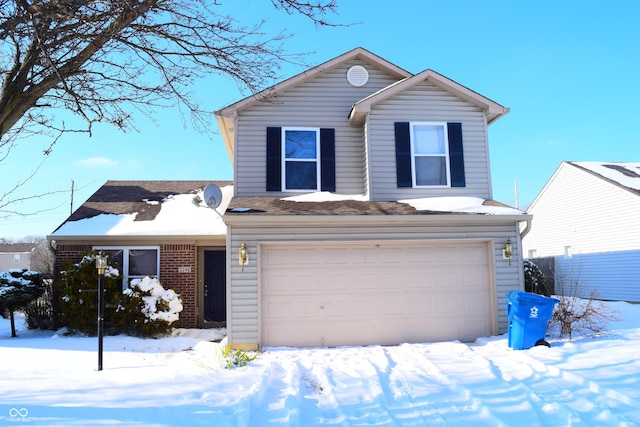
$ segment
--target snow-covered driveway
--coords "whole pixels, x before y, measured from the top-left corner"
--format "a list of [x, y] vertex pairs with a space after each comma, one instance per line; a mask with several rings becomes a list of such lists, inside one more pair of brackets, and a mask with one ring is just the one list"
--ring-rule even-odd
[[8, 322], [0, 318], [0, 425], [31, 425], [256, 426], [546, 426], [640, 426], [640, 305], [619, 304], [628, 320], [614, 326], [610, 334], [597, 339], [552, 340], [552, 346], [515, 351], [508, 348], [506, 336], [483, 338], [472, 344], [452, 342], [324, 349], [268, 348], [246, 367], [229, 370], [219, 367], [220, 345], [211, 342], [208, 330], [180, 330], [172, 337], [152, 341], [122, 336], [105, 338], [104, 371], [96, 371], [96, 338], [66, 337], [50, 332], [21, 330], [18, 338], [8, 338]]
[[[324, 350], [278, 350], [267, 353], [260, 362], [265, 370], [264, 380], [253, 390], [250, 408], [237, 407], [247, 425], [287, 423], [291, 425], [392, 425], [396, 426], [433, 425], [490, 425], [552, 426], [567, 425], [640, 425], [640, 364], [629, 354], [623, 355], [615, 350], [615, 342], [607, 349], [602, 348], [602, 343], [584, 343], [578, 347], [601, 359], [608, 352], [607, 365], [597, 372], [590, 368], [583, 370], [565, 367], [563, 361], [571, 350], [540, 348], [524, 351], [506, 350], [502, 339], [481, 341], [471, 346], [456, 342], [379, 347]], [[623, 371], [625, 379], [622, 385], [619, 380]], [[570, 354], [580, 358], [585, 355]]]

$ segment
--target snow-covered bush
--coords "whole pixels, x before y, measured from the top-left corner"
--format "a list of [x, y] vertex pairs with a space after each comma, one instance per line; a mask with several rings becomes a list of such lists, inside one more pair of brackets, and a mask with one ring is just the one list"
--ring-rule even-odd
[[13, 270], [6, 272], [0, 272], [0, 313], [5, 310], [8, 310], [11, 321], [11, 329], [12, 337], [16, 336], [14, 313], [15, 310], [23, 308], [43, 294], [44, 290], [42, 283], [41, 273], [30, 271], [26, 270]]
[[[105, 293], [104, 297], [105, 323], [105, 333], [110, 334], [123, 333], [140, 336], [154, 336], [168, 332], [173, 324], [178, 320], [183, 307], [179, 295], [172, 290], [165, 290], [158, 279], [148, 277], [132, 280], [129, 288], [122, 292], [122, 279], [117, 269], [108, 266], [104, 280]], [[58, 287], [60, 291], [61, 323], [71, 331], [93, 335], [97, 333], [97, 297], [98, 275], [95, 266], [95, 253], [87, 253], [79, 263], [68, 262], [64, 264], [58, 282]]]
[[135, 279], [131, 281], [130, 288], [123, 291], [123, 300], [118, 310], [123, 319], [122, 326], [131, 334], [146, 336], [151, 336], [166, 333], [170, 330], [172, 324], [179, 320], [179, 314], [183, 308], [179, 295], [172, 290], [165, 290], [157, 278], [145, 277], [141, 279]]
[[[95, 253], [91, 252], [84, 255], [80, 261], [76, 263], [70, 260], [66, 261], [61, 267], [60, 275], [56, 283], [59, 296], [60, 318], [61, 325], [68, 327], [69, 331], [93, 335], [97, 334], [98, 292], [98, 275], [95, 265]], [[114, 323], [115, 308], [118, 307], [121, 297], [121, 287], [122, 279], [117, 270], [109, 266], [105, 272], [104, 284], [105, 292], [104, 298], [105, 306], [105, 332], [110, 333], [119, 333]]]
[[525, 290], [527, 292], [543, 295], [549, 297], [551, 294], [546, 277], [542, 271], [535, 263], [530, 260], [524, 260], [524, 268]]

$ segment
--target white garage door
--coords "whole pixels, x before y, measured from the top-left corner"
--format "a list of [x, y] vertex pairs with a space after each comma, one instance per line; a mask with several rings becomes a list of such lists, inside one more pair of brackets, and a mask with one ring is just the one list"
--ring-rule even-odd
[[494, 298], [490, 278], [488, 246], [485, 242], [457, 242], [453, 243], [408, 244], [374, 243], [361, 244], [355, 243], [299, 245], [286, 246], [275, 244], [261, 246], [261, 323], [262, 346], [327, 346], [358, 345], [453, 340], [467, 341], [492, 334], [494, 321]]

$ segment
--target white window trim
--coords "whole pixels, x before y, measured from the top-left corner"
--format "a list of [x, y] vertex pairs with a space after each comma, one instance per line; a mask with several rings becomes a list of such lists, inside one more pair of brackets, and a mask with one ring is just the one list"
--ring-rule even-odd
[[[310, 127], [282, 127], [281, 138], [281, 150], [282, 154], [281, 167], [281, 187], [283, 192], [296, 192], [301, 193], [319, 191], [321, 187], [320, 153], [320, 128]], [[309, 163], [315, 161], [312, 159], [286, 159], [286, 131], [312, 131], [316, 133], [316, 156], [315, 160], [316, 168], [316, 189], [288, 189], [286, 186], [286, 163], [297, 161]]]
[[[411, 151], [412, 173], [412, 184], [413, 188], [451, 188], [450, 163], [448, 133], [447, 122], [427, 122], [417, 121], [415, 122], [410, 122], [410, 143]], [[415, 154], [414, 133], [414, 126], [421, 126], [419, 125], [436, 126], [440, 126], [443, 128], [444, 144], [444, 154], [433, 155]], [[417, 170], [415, 161], [416, 157], [445, 157], [445, 163], [446, 185], [418, 185], [416, 179], [416, 174]]]
[[129, 270], [129, 250], [157, 250], [156, 269], [158, 273], [155, 277], [160, 280], [160, 246], [94, 246], [93, 250], [97, 252], [101, 250], [123, 250], [123, 265], [120, 272], [123, 278], [122, 289], [124, 290], [128, 289], [131, 280], [145, 277], [140, 275], [129, 276], [128, 272]]

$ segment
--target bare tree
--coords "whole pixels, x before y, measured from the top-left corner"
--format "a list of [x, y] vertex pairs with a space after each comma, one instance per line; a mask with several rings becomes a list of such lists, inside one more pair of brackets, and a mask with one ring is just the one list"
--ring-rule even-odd
[[[2, 79], [0, 94], [0, 162], [6, 159], [17, 143], [28, 143], [27, 137], [46, 134], [51, 138], [43, 154], [48, 154], [63, 134], [70, 132], [92, 133], [92, 125], [99, 122], [110, 123], [123, 130], [132, 128], [132, 112], [140, 111], [148, 115], [157, 107], [178, 106], [189, 113], [194, 127], [205, 132], [211, 129], [212, 114], [202, 108], [192, 90], [195, 81], [209, 74], [219, 74], [231, 77], [244, 89], [255, 92], [275, 79], [283, 62], [300, 62], [301, 55], [286, 53], [282, 43], [289, 36], [283, 32], [269, 36], [263, 32], [263, 22], [245, 25], [219, 12], [223, 0], [0, 0], [0, 72]], [[316, 25], [333, 25], [326, 17], [336, 13], [336, 0], [268, 0], [278, 11], [306, 16]], [[69, 112], [80, 121], [56, 119], [52, 112], [62, 110]], [[0, 196], [0, 208], [8, 206], [11, 192]]]
[[562, 268], [556, 263], [553, 273], [555, 277], [556, 289], [555, 296], [559, 301], [555, 307], [550, 324], [550, 329], [555, 329], [560, 336], [566, 335], [568, 339], [572, 339], [574, 332], [586, 336], [597, 336], [608, 332], [608, 323], [620, 320], [616, 311], [609, 308], [601, 301], [597, 299], [597, 291], [588, 285], [587, 280], [583, 277], [580, 261], [575, 259], [564, 260]]

